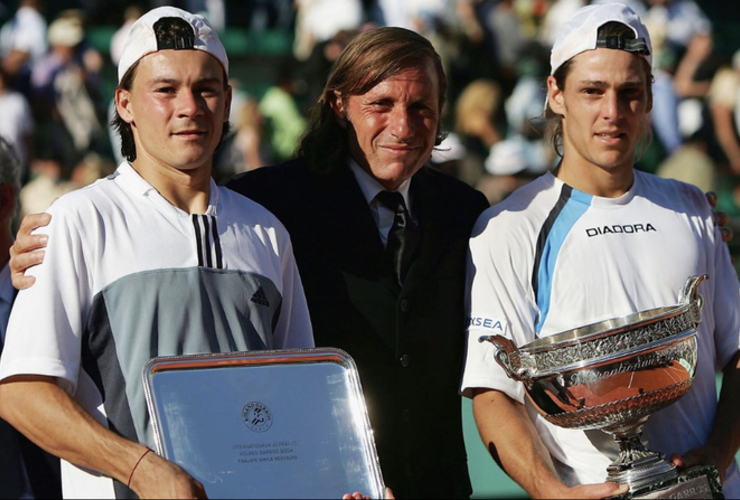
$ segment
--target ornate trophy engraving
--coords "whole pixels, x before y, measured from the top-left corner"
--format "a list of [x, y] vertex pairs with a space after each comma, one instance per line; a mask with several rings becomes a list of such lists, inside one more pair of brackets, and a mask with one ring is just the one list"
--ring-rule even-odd
[[696, 327], [701, 321], [702, 298], [698, 293], [699, 284], [709, 276], [690, 276], [679, 293], [679, 304], [645, 311], [581, 327], [542, 338], [518, 348], [509, 338], [498, 335], [484, 336], [478, 340], [491, 342], [496, 347], [495, 358], [511, 378], [522, 382], [531, 401], [543, 417], [552, 424], [565, 428], [585, 430], [599, 429], [613, 436], [620, 448], [620, 455], [607, 469], [607, 480], [629, 485], [630, 491], [622, 498], [724, 498], [716, 469], [712, 466], [699, 466], [680, 472], [659, 453], [648, 450], [641, 442], [641, 430], [650, 415], [678, 400], [691, 389], [697, 361]]

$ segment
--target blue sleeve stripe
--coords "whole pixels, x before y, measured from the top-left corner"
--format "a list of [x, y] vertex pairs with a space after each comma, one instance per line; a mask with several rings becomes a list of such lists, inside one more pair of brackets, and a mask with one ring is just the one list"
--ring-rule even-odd
[[566, 185], [561, 192], [561, 196], [546, 220], [538, 237], [535, 261], [533, 272], [533, 288], [540, 313], [536, 328], [537, 335], [539, 334], [549, 312], [554, 270], [559, 253], [564, 241], [577, 221], [588, 209], [592, 200], [592, 196], [573, 189]]

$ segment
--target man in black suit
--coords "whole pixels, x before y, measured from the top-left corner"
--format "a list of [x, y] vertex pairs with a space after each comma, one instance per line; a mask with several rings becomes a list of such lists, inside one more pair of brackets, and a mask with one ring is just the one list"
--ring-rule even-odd
[[[61, 498], [60, 464], [58, 459], [43, 451], [28, 440], [8, 423], [0, 418], [0, 498], [10, 499], [21, 498]], [[12, 223], [17, 212], [17, 196], [20, 189], [20, 176], [21, 166], [10, 144], [0, 136], [0, 355], [2, 354], [6, 329], [11, 307], [16, 295], [11, 283], [8, 262], [9, 256], [8, 251], [13, 242]]]
[[[425, 165], [435, 145], [441, 143], [440, 119], [447, 86], [439, 57], [425, 38], [401, 28], [383, 28], [361, 33], [350, 42], [335, 65], [311, 118], [298, 158], [278, 166], [251, 171], [228, 183], [229, 187], [264, 205], [280, 219], [289, 231], [307, 297], [317, 345], [344, 348], [357, 363], [386, 483], [398, 498], [460, 498], [471, 494], [462, 429], [461, 402], [457, 392], [464, 346], [464, 273], [465, 255], [472, 224], [488, 203], [483, 195], [466, 185]], [[399, 216], [411, 231], [405, 238], [402, 264], [395, 263], [391, 255]], [[404, 205], [397, 214], [375, 196], [383, 190], [402, 194]]]

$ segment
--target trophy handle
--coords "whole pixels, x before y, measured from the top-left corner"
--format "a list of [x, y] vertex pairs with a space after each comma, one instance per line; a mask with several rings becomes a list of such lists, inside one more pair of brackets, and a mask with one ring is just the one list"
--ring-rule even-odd
[[487, 341], [493, 344], [496, 350], [493, 357], [511, 379], [523, 382], [529, 389], [533, 384], [530, 373], [535, 367], [533, 361], [525, 354], [521, 353], [513, 341], [501, 335], [491, 335], [489, 336], [480, 336], [479, 342]]
[[699, 285], [705, 280], [710, 279], [707, 274], [690, 276], [685, 283], [679, 293], [679, 303], [686, 305], [688, 305], [695, 325], [698, 325], [702, 320], [701, 313], [704, 301], [702, 296], [698, 294]]

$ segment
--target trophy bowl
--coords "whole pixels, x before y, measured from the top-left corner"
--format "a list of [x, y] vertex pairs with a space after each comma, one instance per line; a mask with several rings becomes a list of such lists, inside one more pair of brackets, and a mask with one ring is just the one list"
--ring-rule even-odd
[[680, 291], [678, 304], [644, 311], [584, 326], [539, 339], [520, 347], [501, 335], [483, 336], [478, 340], [491, 342], [496, 348], [494, 356], [510, 378], [521, 381], [531, 402], [543, 417], [552, 424], [565, 428], [585, 430], [598, 429], [612, 435], [620, 447], [620, 454], [608, 468], [607, 480], [629, 485], [632, 492], [649, 485], [671, 482], [677, 475], [676, 467], [667, 462], [663, 454], [647, 450], [641, 442], [642, 427], [650, 415], [678, 400], [691, 388], [697, 361], [696, 327], [701, 321], [702, 298], [698, 293], [698, 287], [708, 276], [690, 276]]

